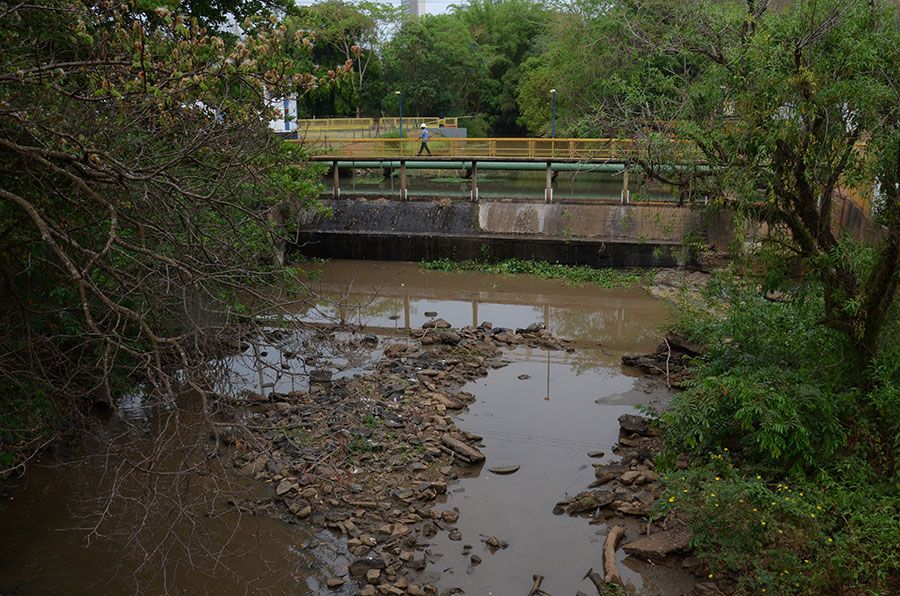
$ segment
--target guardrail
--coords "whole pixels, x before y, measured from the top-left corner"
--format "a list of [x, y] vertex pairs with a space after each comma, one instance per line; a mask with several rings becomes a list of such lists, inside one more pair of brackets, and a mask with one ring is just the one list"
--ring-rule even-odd
[[[636, 154], [637, 142], [631, 139], [603, 138], [596, 139], [552, 138], [444, 138], [433, 136], [428, 145], [433, 156], [453, 158], [563, 159], [601, 161], [622, 161]], [[320, 139], [307, 139], [305, 143], [317, 156], [339, 158], [388, 158], [417, 156], [420, 144], [416, 138], [376, 139]]]
[[[385, 117], [380, 119], [366, 118], [332, 118], [298, 119], [293, 124], [297, 131], [341, 131], [368, 130], [372, 129], [385, 130], [399, 129], [400, 117]], [[427, 127], [438, 128], [440, 119], [436, 117], [403, 117], [404, 129], [411, 129], [419, 127], [423, 122]], [[458, 127], [458, 118], [444, 118], [445, 126], [450, 127]]]

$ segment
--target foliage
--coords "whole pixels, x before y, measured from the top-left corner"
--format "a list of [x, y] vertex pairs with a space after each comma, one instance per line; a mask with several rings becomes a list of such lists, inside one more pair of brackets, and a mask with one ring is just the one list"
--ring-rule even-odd
[[888, 330], [870, 367], [873, 384], [863, 390], [854, 383], [854, 361], [846, 353], [853, 348], [845, 335], [818, 323], [825, 309], [822, 287], [814, 283], [796, 288], [781, 301], [768, 300], [754, 287], [726, 275], [712, 281], [708, 289], [714, 313], [685, 306], [676, 330], [709, 349], [694, 365], [695, 378], [685, 391], [673, 398], [670, 410], [662, 415], [666, 447], [658, 463], [669, 470], [679, 453], [689, 456], [690, 468], [670, 471], [664, 479], [668, 489], [657, 514], [678, 510], [692, 527], [697, 555], [708, 565], [713, 578], [733, 577], [742, 593], [889, 593], [897, 587], [900, 535], [900, 472], [898, 468], [900, 423], [900, 349], [892, 339], [900, 328], [900, 315], [895, 308], [888, 316]]
[[867, 468], [858, 462], [847, 462], [847, 470], [835, 470], [834, 475], [824, 472], [809, 480], [774, 481], [732, 463], [732, 454], [726, 449], [708, 456], [706, 460], [685, 471], [672, 472], [666, 476], [667, 490], [658, 503], [656, 515], [677, 509], [688, 517], [694, 534], [693, 546], [697, 555], [708, 565], [710, 578], [736, 577], [740, 593], [805, 594], [838, 593], [889, 593], [896, 585], [900, 539], [900, 511], [895, 487], [859, 471]]
[[562, 279], [572, 283], [583, 284], [592, 284], [607, 288], [630, 286], [647, 277], [648, 275], [626, 270], [610, 269], [597, 269], [585, 266], [575, 266], [529, 260], [509, 259], [495, 262], [485, 261], [454, 261], [447, 259], [420, 262], [421, 267], [428, 270], [447, 271], [476, 271], [493, 274], [513, 275], [518, 274], [530, 275], [548, 279]]
[[[776, 7], [768, 2], [633, 0], [616, 3], [577, 3], [571, 25], [567, 19], [554, 29], [546, 53], [532, 62], [519, 93], [530, 128], [547, 126], [542, 88], [552, 82], [559, 91], [560, 120], [570, 134], [612, 134], [637, 139], [631, 158], [648, 175], [679, 188], [687, 199], [703, 198], [715, 205], [732, 207], [768, 224], [768, 238], [781, 248], [781, 259], [799, 261], [822, 282], [825, 310], [822, 321], [851, 339], [857, 385], [869, 383], [861, 374], [870, 362], [898, 286], [900, 264], [900, 104], [897, 100], [900, 8], [894, 2], [800, 0]], [[878, 181], [883, 192], [880, 217], [886, 228], [873, 253], [856, 252], [831, 223], [849, 196], [866, 193]], [[672, 163], [704, 165], [673, 168]]]
[[[479, 112], [484, 98], [483, 91], [488, 83], [489, 73], [484, 53], [464, 23], [450, 15], [428, 15], [404, 22], [391, 43], [385, 48], [384, 63], [389, 88], [402, 91], [406, 113], [422, 115], [438, 115]], [[392, 104], [392, 110], [398, 109]]]
[[339, 0], [328, 0], [292, 10], [283, 21], [289, 32], [299, 32], [307, 39], [312, 51], [311, 59], [314, 63], [329, 66], [333, 72], [343, 72], [346, 76], [336, 77], [337, 84], [319, 88], [310, 93], [302, 93], [298, 105], [300, 116], [360, 116], [377, 114], [383, 97], [386, 92], [382, 70], [381, 55], [386, 40], [393, 32], [400, 19], [400, 8], [384, 3], [365, 1], [353, 4]]
[[202, 393], [203, 366], [218, 352], [236, 324], [274, 304], [261, 291], [284, 280], [278, 262], [284, 227], [293, 210], [311, 203], [318, 189], [315, 171], [303, 166], [302, 150], [282, 142], [269, 131], [267, 97], [293, 85], [328, 85], [330, 78], [303, 71], [291, 57], [306, 46], [266, 19], [247, 20], [248, 36], [232, 44], [163, 7], [146, 12], [117, 4], [56, 0], [47, 4], [9, 6], [2, 14], [0, 69], [0, 299], [3, 303], [0, 372], [4, 396], [0, 408], [32, 431], [40, 431], [32, 421], [46, 418], [44, 400], [73, 423], [85, 403], [109, 404], [131, 384], [142, 380], [158, 394], [171, 397], [176, 388], [170, 371], [182, 368], [181, 379]]

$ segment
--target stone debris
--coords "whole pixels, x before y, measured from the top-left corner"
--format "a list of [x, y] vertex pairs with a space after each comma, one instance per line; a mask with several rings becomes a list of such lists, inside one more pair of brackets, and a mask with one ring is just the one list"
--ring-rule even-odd
[[520, 469], [520, 465], [507, 465], [505, 466], [498, 466], [489, 468], [489, 471], [494, 474], [503, 475], [507, 475], [512, 474], [516, 472]]
[[663, 559], [669, 555], [689, 549], [692, 535], [688, 528], [680, 527], [669, 530], [659, 532], [648, 537], [638, 539], [623, 546], [623, 550], [631, 555], [646, 559]]
[[[564, 350], [568, 345], [536, 324], [520, 330], [499, 329], [485, 323], [478, 327], [453, 328], [444, 319], [431, 319], [406, 340], [382, 342], [383, 353], [370, 374], [333, 376], [330, 370], [312, 369], [309, 390], [234, 401], [235, 466], [244, 474], [272, 485], [271, 499], [289, 520], [302, 521], [346, 537], [350, 558], [348, 573], [358, 584], [359, 594], [437, 594], [424, 572], [430, 559], [429, 540], [444, 531], [451, 540], [461, 540], [458, 511], [434, 509], [438, 497], [447, 493], [447, 481], [456, 478], [461, 467], [480, 464], [486, 459], [478, 446], [482, 438], [457, 428], [453, 413], [466, 408], [475, 398], [460, 389], [467, 383], [507, 364], [502, 351], [520, 346]], [[508, 545], [494, 536], [482, 540], [492, 552]], [[495, 473], [514, 473], [519, 465], [493, 467]], [[337, 577], [325, 583], [331, 589], [346, 589]], [[374, 347], [380, 342], [366, 335], [360, 343]]]
[[670, 387], [683, 388], [690, 376], [689, 359], [702, 353], [702, 348], [693, 344], [681, 336], [669, 333], [664, 342], [659, 345], [654, 352], [642, 355], [625, 355], [621, 357], [624, 364], [638, 368], [654, 376], [663, 377]]

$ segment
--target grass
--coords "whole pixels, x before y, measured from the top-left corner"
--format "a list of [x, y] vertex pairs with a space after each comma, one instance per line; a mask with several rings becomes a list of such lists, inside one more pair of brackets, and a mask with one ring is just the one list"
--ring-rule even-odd
[[510, 259], [499, 261], [454, 261], [447, 259], [439, 259], [430, 261], [420, 261], [420, 267], [427, 270], [458, 272], [470, 271], [506, 275], [525, 274], [547, 279], [561, 279], [574, 284], [590, 284], [605, 288], [626, 287], [647, 279], [651, 272], [640, 272], [629, 270], [605, 268], [601, 269], [584, 266], [567, 265], [531, 260]]

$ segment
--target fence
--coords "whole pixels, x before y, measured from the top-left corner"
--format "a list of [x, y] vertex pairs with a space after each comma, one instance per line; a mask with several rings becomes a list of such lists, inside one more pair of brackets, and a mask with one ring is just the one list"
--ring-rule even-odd
[[[432, 138], [428, 144], [433, 156], [457, 158], [564, 159], [600, 161], [621, 161], [633, 156], [637, 150], [636, 141], [629, 139], [603, 138], [597, 139], [503, 138]], [[340, 158], [384, 158], [416, 156], [420, 144], [415, 138], [371, 139], [306, 139], [305, 144], [318, 156]]]
[[[399, 129], [400, 117], [386, 117], [381, 119], [365, 118], [331, 118], [299, 119], [294, 122], [294, 128], [302, 133], [306, 131], [313, 132], [336, 131], [389, 130]], [[439, 128], [439, 117], [403, 117], [404, 129], [411, 129], [419, 127], [423, 123], [432, 128]], [[457, 127], [459, 119], [455, 118], [444, 118], [446, 127]]]

